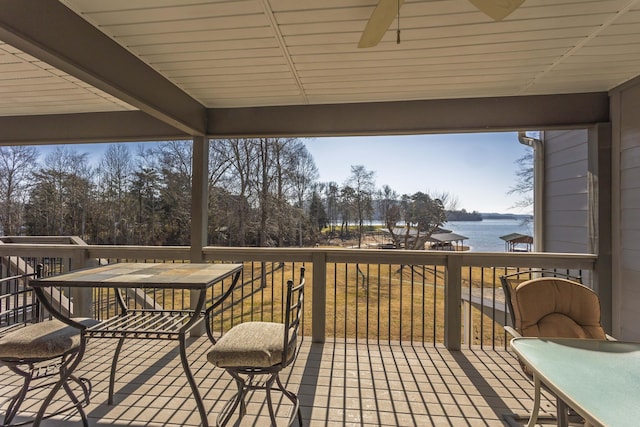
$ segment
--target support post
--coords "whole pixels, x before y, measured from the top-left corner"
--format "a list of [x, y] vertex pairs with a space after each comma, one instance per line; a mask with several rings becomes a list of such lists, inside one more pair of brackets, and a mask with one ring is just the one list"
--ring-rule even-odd
[[447, 266], [445, 288], [445, 302], [444, 325], [444, 343], [446, 348], [450, 350], [460, 350], [461, 346], [461, 307], [462, 257], [452, 254], [447, 257]]
[[[75, 317], [83, 317], [92, 318], [93, 297], [91, 288], [71, 288], [71, 294], [73, 303], [72, 314]], [[89, 260], [88, 251], [85, 249], [74, 251], [74, 255], [70, 258], [69, 267], [71, 272], [72, 271], [85, 268], [89, 266]], [[86, 242], [78, 238], [79, 239], [72, 239], [71, 244], [83, 246], [87, 246]]]
[[[191, 204], [191, 226], [190, 259], [190, 263], [204, 263], [203, 250], [207, 243], [208, 203], [208, 171], [209, 149], [208, 139], [203, 136], [197, 136], [193, 138], [192, 163]], [[191, 329], [191, 336], [200, 336], [204, 334], [204, 323], [200, 322]], [[190, 297], [190, 308], [195, 309], [198, 300], [198, 296], [191, 292]]]
[[600, 123], [589, 130], [588, 146], [589, 208], [589, 251], [598, 255], [593, 278], [593, 288], [598, 293], [601, 304], [601, 321], [603, 326], [608, 333], [612, 334], [612, 306], [613, 302], [612, 293], [613, 274], [612, 253], [612, 215], [611, 211], [612, 201], [611, 187], [612, 177], [612, 128], [610, 123]]
[[193, 137], [192, 164], [191, 203], [191, 230], [190, 253], [190, 260], [193, 264], [203, 262], [202, 248], [207, 245], [208, 194], [208, 168], [209, 146], [207, 138], [202, 136]]
[[326, 317], [326, 253], [318, 251], [313, 253], [312, 258], [313, 266], [312, 285], [313, 283], [312, 294], [312, 343], [325, 343]]

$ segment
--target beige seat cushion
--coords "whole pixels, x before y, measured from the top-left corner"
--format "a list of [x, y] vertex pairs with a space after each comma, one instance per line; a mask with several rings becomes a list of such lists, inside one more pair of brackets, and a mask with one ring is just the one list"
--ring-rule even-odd
[[[80, 344], [80, 331], [58, 320], [54, 319], [32, 324], [16, 330], [8, 334], [0, 339], [0, 359], [12, 360], [29, 359], [45, 359], [60, 356], [67, 352], [78, 348]], [[75, 321], [89, 327], [99, 323], [97, 320], [85, 318], [74, 318]]]
[[[221, 337], [207, 355], [208, 361], [221, 368], [232, 367], [251, 367], [266, 368], [282, 362], [284, 327], [283, 323], [261, 322], [247, 322], [235, 326]], [[295, 339], [290, 343], [287, 353], [288, 359], [292, 356], [296, 347]]]
[[600, 322], [600, 307], [598, 295], [585, 286], [565, 279], [555, 278], [539, 278], [524, 282], [515, 289], [512, 296], [516, 321], [516, 328], [524, 336], [555, 338], [561, 337], [573, 338], [607, 339]]

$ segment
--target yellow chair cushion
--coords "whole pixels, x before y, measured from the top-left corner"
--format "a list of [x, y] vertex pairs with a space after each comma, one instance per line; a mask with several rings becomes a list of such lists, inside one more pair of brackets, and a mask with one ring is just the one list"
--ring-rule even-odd
[[516, 329], [524, 336], [555, 338], [559, 337], [574, 338], [607, 339], [600, 322], [601, 313], [598, 296], [590, 289], [576, 282], [559, 278], [539, 278], [524, 282], [515, 289], [512, 296], [516, 321]]

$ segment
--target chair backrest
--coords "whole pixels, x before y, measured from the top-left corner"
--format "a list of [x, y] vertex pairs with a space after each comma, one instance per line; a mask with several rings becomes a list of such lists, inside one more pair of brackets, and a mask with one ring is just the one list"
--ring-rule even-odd
[[305, 268], [301, 266], [300, 273], [299, 284], [294, 286], [293, 280], [287, 280], [287, 293], [285, 309], [284, 338], [282, 355], [283, 355], [282, 367], [286, 366], [292, 362], [295, 358], [298, 334], [303, 313], [304, 291], [305, 277], [304, 279]]
[[540, 277], [523, 282], [511, 291], [511, 300], [514, 317], [514, 328], [523, 336], [554, 338], [579, 338], [606, 339], [606, 334], [600, 322], [600, 303], [597, 294], [587, 287], [574, 281], [562, 278], [552, 277]]
[[568, 279], [582, 284], [582, 277], [566, 273], [563, 273], [552, 270], [537, 269], [535, 270], [524, 270], [509, 274], [500, 276], [500, 280], [505, 299], [505, 303], [509, 312], [511, 325], [515, 327], [515, 318], [513, 306], [513, 299], [512, 297], [513, 291], [519, 284], [537, 277], [558, 277]]
[[28, 284], [31, 278], [41, 278], [43, 273], [43, 269], [42, 265], [37, 265], [34, 272], [15, 275], [0, 279], [0, 337], [3, 336], [17, 328], [41, 321], [41, 307], [32, 289]]

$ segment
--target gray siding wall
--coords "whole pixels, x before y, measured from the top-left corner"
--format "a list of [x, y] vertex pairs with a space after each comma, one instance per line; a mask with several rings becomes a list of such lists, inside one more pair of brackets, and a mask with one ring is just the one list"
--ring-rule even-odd
[[579, 253], [587, 253], [591, 251], [589, 247], [589, 218], [588, 149], [588, 130], [553, 131], [545, 131], [544, 136], [545, 169], [544, 206], [544, 248], [546, 252]]
[[612, 182], [613, 266], [613, 332], [618, 339], [640, 341], [640, 82], [635, 81], [611, 92], [612, 130]]

